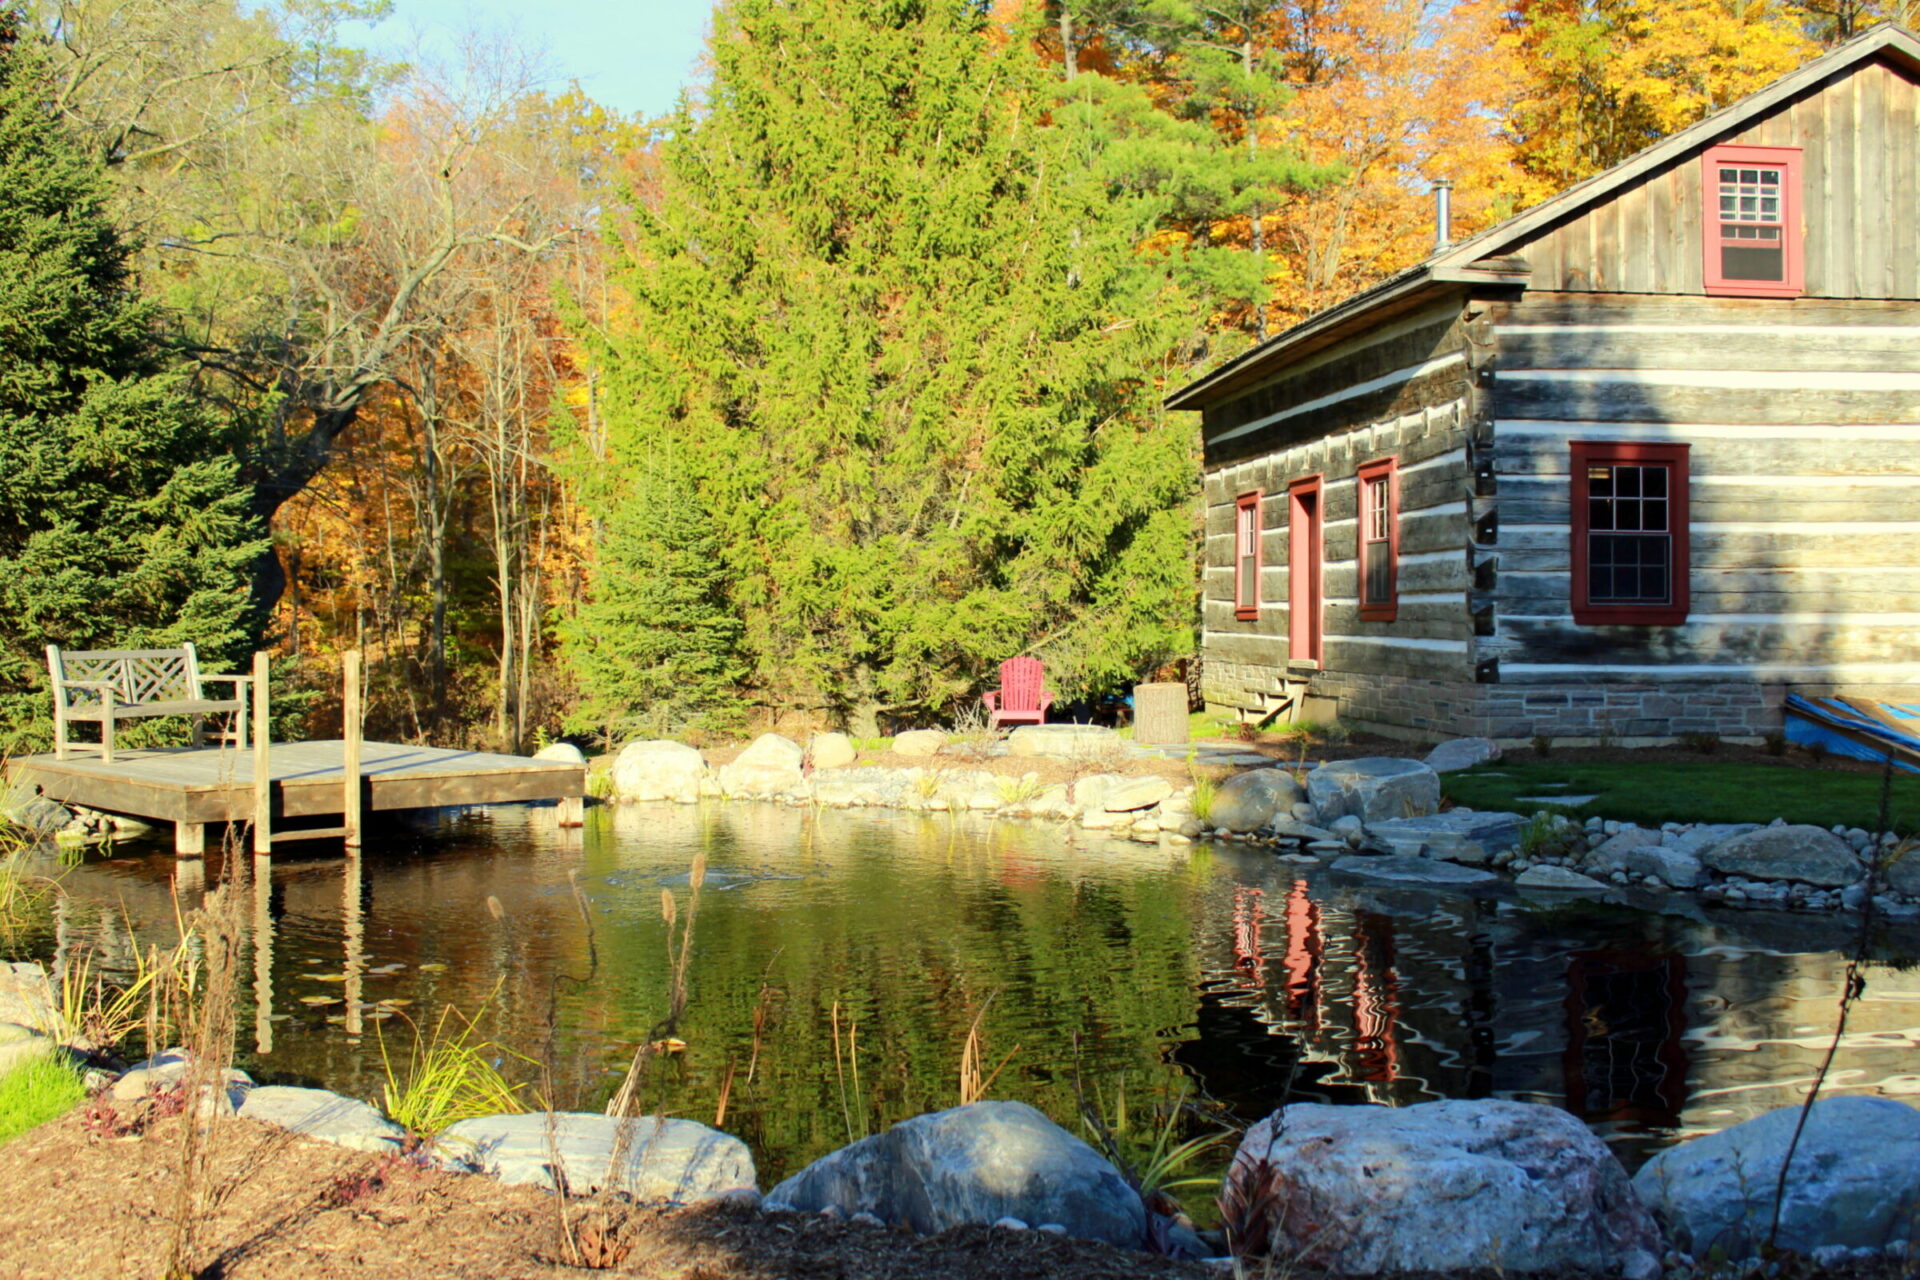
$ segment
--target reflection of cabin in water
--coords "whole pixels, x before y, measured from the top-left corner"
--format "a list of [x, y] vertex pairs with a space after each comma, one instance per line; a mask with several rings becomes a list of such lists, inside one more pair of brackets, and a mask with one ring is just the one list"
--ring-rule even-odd
[[1171, 396], [1170, 407], [1202, 411], [1207, 512], [1204, 602], [1205, 699], [1252, 718], [1294, 714], [1311, 698], [1351, 723], [1421, 738], [1455, 735], [1663, 738], [1695, 730], [1748, 738], [1778, 728], [1786, 688], [1916, 701], [1920, 661], [1920, 39], [1883, 25], [1632, 159], [1273, 338]]

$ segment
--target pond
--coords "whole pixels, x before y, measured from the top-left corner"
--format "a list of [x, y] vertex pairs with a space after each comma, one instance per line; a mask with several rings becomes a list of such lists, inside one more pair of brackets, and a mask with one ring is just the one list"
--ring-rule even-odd
[[[1711, 1131], [1798, 1099], [1828, 1046], [1851, 929], [1840, 919], [1697, 909], [1680, 895], [1629, 907], [1371, 888], [1237, 845], [1143, 846], [1014, 821], [735, 805], [594, 808], [584, 830], [564, 830], [524, 807], [441, 813], [377, 831], [360, 857], [279, 856], [254, 901], [239, 1064], [264, 1082], [316, 1084], [377, 1101], [383, 1083], [382, 1040], [396, 1057], [450, 1005], [508, 1050], [501, 1066], [564, 1108], [603, 1108], [640, 1045], [661, 1034], [673, 971], [663, 889], [683, 924], [692, 908], [688, 868], [703, 853], [708, 870], [694, 915], [679, 1052], [654, 1060], [641, 1091], [648, 1109], [714, 1122], [751, 1144], [765, 1185], [848, 1141], [912, 1115], [956, 1104], [962, 1047], [977, 1019], [985, 1072], [1005, 1061], [991, 1094], [1028, 1101], [1075, 1130], [1084, 1105], [1147, 1140], [1151, 1105], [1191, 1094], [1225, 1116], [1251, 1122], [1287, 1099], [1403, 1103], [1446, 1097], [1507, 1097], [1563, 1106], [1590, 1123], [1632, 1167], [1675, 1137]], [[168, 853], [126, 847], [63, 869], [64, 901], [25, 942], [43, 960], [90, 949], [106, 968], [127, 965], [131, 943], [171, 942], [177, 889], [189, 907], [197, 890]], [[1906, 967], [1914, 935], [1883, 937], [1827, 1088], [1899, 1096], [1920, 1095], [1920, 975]]]

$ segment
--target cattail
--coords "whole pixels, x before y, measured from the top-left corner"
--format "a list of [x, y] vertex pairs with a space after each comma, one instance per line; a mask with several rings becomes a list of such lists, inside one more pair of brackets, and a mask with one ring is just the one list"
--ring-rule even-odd
[[675, 901], [669, 890], [663, 888], [661, 892], [661, 914], [670, 931], [676, 922], [677, 912]]

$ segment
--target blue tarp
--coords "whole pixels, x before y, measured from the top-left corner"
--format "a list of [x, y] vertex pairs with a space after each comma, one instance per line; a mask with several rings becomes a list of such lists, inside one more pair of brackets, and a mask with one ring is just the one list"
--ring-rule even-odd
[[1920, 766], [1913, 762], [1920, 757], [1920, 705], [1888, 703], [1877, 704], [1891, 719], [1911, 724], [1911, 732], [1902, 732], [1880, 720], [1860, 713], [1837, 698], [1811, 698], [1789, 693], [1786, 706], [1785, 729], [1789, 741], [1803, 745], [1819, 743], [1835, 754], [1879, 763], [1891, 759], [1897, 768], [1920, 774]]

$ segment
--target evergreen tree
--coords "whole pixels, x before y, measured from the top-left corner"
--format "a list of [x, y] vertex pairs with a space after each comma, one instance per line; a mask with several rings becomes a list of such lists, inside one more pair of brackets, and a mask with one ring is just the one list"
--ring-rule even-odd
[[249, 641], [246, 568], [263, 544], [246, 508], [229, 431], [198, 405], [183, 374], [169, 367], [151, 339], [152, 311], [138, 299], [128, 267], [131, 248], [107, 217], [108, 191], [103, 172], [50, 116], [40, 62], [0, 14], [0, 751], [19, 751], [43, 744], [51, 737], [43, 646], [129, 648], [195, 642], [211, 667], [240, 657]]
[[[990, 29], [981, 6], [953, 0], [735, 0], [715, 13], [714, 79], [703, 109], [683, 108], [662, 145], [659, 196], [631, 210], [630, 323], [594, 352], [608, 374], [610, 466], [585, 489], [589, 503], [611, 509], [619, 477], [672, 447], [711, 519], [753, 686], [769, 701], [822, 709], [867, 734], [885, 717], [937, 712], [991, 680], [999, 659], [1037, 651], [1065, 691], [1113, 685], [1192, 646], [1195, 464], [1191, 428], [1159, 413], [1158, 396], [1186, 373], [1171, 361], [1202, 310], [1175, 279], [1176, 259], [1139, 251], [1171, 207], [1171, 196], [1124, 163], [1140, 135], [1074, 98], [1036, 58], [1032, 31]], [[665, 569], [608, 542], [600, 548], [595, 593]]]

